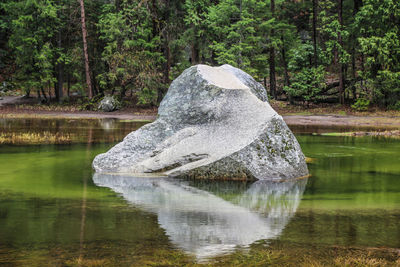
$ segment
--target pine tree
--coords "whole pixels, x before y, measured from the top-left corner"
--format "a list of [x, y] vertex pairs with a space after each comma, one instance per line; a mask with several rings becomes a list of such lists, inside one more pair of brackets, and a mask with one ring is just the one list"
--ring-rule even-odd
[[93, 93], [90, 74], [89, 60], [87, 42], [86, 18], [85, 11], [84, 0], [79, 0], [80, 6], [81, 20], [82, 36], [83, 46], [84, 62], [86, 78], [87, 90], [87, 95], [90, 100], [93, 96]]
[[9, 45], [13, 50], [17, 69], [15, 75], [17, 82], [27, 95], [34, 89], [43, 91], [43, 88], [52, 86], [56, 80], [53, 71], [55, 66], [56, 54], [56, 48], [54, 44], [57, 29], [60, 22], [57, 16], [57, 6], [49, 1], [31, 0], [25, 2], [15, 1], [11, 1], [6, 4], [5, 8], [11, 18]]
[[360, 50], [365, 56], [366, 70], [360, 73], [364, 78], [368, 79], [373, 87], [362, 93], [370, 96], [374, 102], [384, 107], [400, 109], [400, 5], [399, 1], [393, 0], [385, 0], [377, 2], [370, 0], [365, 0], [360, 10], [357, 14], [356, 19], [357, 30], [360, 32], [361, 36], [358, 40], [360, 45]]
[[164, 61], [161, 52], [156, 51], [160, 44], [160, 38], [152, 34], [152, 22], [149, 15], [150, 10], [148, 6], [139, 4], [142, 2], [132, 0], [121, 1], [118, 11], [115, 5], [109, 4], [104, 6], [102, 14], [99, 21], [100, 38], [105, 44], [104, 50], [102, 55], [104, 63], [108, 66], [105, 72], [99, 75], [99, 79], [102, 87], [106, 90], [112, 87], [112, 94], [118, 90], [121, 100], [125, 95], [127, 90], [131, 90], [138, 94], [139, 102], [144, 104], [156, 102], [157, 90], [161, 85], [161, 77], [159, 71], [159, 67]]
[[210, 46], [214, 54], [218, 64], [229, 64], [243, 69], [256, 77], [256, 78], [261, 79], [267, 75], [268, 71], [268, 65], [266, 64], [268, 57], [268, 52], [272, 42], [268, 37], [269, 35], [270, 26], [273, 22], [270, 13], [265, 11], [268, 10], [267, 3], [263, 1], [243, 0], [224, 0], [217, 5], [210, 7], [207, 18], [209, 26], [209, 31], [213, 33], [211, 38], [212, 42]]

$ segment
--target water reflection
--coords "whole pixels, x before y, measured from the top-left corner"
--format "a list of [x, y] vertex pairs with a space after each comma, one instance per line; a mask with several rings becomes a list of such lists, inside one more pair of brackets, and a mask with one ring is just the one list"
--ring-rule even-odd
[[101, 174], [94, 174], [93, 181], [99, 186], [108, 187], [120, 194], [129, 202], [147, 211], [153, 212], [158, 215], [158, 223], [166, 232], [173, 244], [186, 251], [193, 254], [199, 259], [207, 258], [231, 252], [237, 246], [247, 246], [260, 239], [270, 239], [278, 237], [297, 209], [307, 181], [303, 180], [277, 183], [278, 182], [260, 181], [250, 184], [237, 183], [199, 182], [177, 180], [166, 178], [149, 178]]
[[[119, 120], [109, 118], [99, 119], [49, 119], [27, 118], [16, 119], [14, 118], [0, 118], [0, 144], [22, 144], [26, 145], [35, 144], [59, 144], [82, 143], [113, 143], [121, 141], [126, 135], [146, 124], [146, 122], [134, 121], [123, 122]], [[39, 138], [46, 134], [47, 138]]]

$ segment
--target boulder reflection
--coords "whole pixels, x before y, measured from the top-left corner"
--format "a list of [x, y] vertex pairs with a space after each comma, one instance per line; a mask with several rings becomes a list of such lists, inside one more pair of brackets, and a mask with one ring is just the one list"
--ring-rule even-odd
[[237, 246], [247, 246], [260, 239], [270, 239], [278, 237], [297, 209], [307, 182], [307, 179], [285, 182], [259, 181], [249, 184], [233, 182], [187, 181], [165, 178], [153, 178], [103, 174], [95, 174], [93, 178], [96, 185], [110, 188], [121, 195], [129, 202], [147, 211], [157, 214], [159, 223], [169, 237], [172, 243], [183, 250], [193, 254], [199, 259], [208, 258], [230, 252]]

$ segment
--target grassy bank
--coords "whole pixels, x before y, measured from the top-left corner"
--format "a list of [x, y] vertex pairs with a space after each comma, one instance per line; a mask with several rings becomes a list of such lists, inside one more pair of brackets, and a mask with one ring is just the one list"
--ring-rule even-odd
[[[179, 250], [172, 251], [162, 247], [147, 252], [147, 248], [137, 245], [127, 250], [123, 244], [85, 244], [84, 248], [79, 251], [75, 249], [62, 247], [55, 247], [48, 249], [12, 250], [1, 251], [8, 257], [3, 257], [0, 263], [14, 262], [24, 265], [38, 266], [43, 265], [82, 266], [188, 266], [196, 267], [203, 266], [237, 266], [241, 267], [254, 266], [299, 266], [308, 267], [331, 266], [339, 267], [346, 266], [369, 266], [390, 267], [400, 266], [399, 251], [391, 248], [322, 247], [308, 248], [293, 245], [289, 247], [274, 241], [268, 248], [265, 244], [253, 245], [250, 249], [240, 250], [232, 254], [207, 260], [198, 261], [193, 257]], [[109, 253], [102, 253], [95, 255], [86, 252], [95, 250], [101, 246], [103, 251], [109, 251]]]

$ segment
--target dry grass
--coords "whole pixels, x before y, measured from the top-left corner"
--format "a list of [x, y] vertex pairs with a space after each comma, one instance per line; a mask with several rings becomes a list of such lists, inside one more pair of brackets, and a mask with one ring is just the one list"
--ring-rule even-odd
[[365, 256], [353, 257], [345, 256], [341, 256], [334, 259], [334, 262], [336, 266], [362, 267], [376, 267], [395, 266], [399, 266], [395, 263], [389, 262], [387, 260], [379, 258], [373, 258]]
[[394, 137], [399, 138], [400, 136], [400, 130], [395, 130], [389, 131], [391, 130], [387, 130], [385, 131], [368, 131], [348, 132], [338, 132], [326, 133], [322, 133], [319, 135], [330, 136], [375, 136], [390, 137]]
[[290, 248], [285, 249], [267, 249], [263, 250], [257, 249], [253, 250], [248, 253], [239, 252], [219, 258], [214, 261], [210, 262], [210, 266], [290, 266], [313, 267], [333, 266], [338, 267], [375, 267], [379, 266], [386, 267], [400, 267], [400, 257], [394, 252], [390, 250], [380, 249], [376, 250], [372, 249], [357, 249], [335, 248], [325, 248], [313, 253], [306, 249], [300, 248], [296, 249]]
[[81, 110], [79, 106], [75, 105], [66, 105], [54, 104], [50, 105], [32, 104], [18, 104], [20, 105], [15, 105], [14, 108], [18, 110], [25, 110], [30, 111], [28, 110], [37, 111], [47, 111], [66, 112], [77, 112]]
[[[70, 113], [64, 112], [66, 113], [48, 113], [50, 114], [42, 113], [0, 113], [0, 118], [7, 119], [65, 119], [84, 120], [97, 120], [102, 117], [97, 115], [95, 113], [83, 116], [79, 113]], [[147, 120], [136, 120], [140, 122]]]
[[67, 250], [54, 248], [50, 251], [44, 250], [28, 250], [24, 251], [12, 249], [0, 250], [0, 264], [28, 266], [86, 266], [90, 267], [105, 266], [190, 266], [196, 267], [213, 266], [280, 266], [319, 267], [325, 266], [344, 267], [375, 267], [379, 266], [386, 267], [400, 267], [400, 250], [391, 248], [370, 248], [332, 247], [317, 246], [313, 248], [298, 246], [293, 247], [280, 244], [271, 247], [261, 244], [249, 249], [239, 249], [234, 253], [222, 256], [203, 262], [197, 262], [195, 258], [178, 249], [174, 250], [160, 247], [156, 248], [143, 246], [132, 248], [115, 244], [111, 247], [105, 246], [113, 250], [103, 253], [104, 246], [84, 247], [88, 255], [80, 256], [75, 249]]
[[49, 132], [45, 131], [40, 133], [29, 132], [25, 133], [0, 133], [0, 144], [64, 144], [71, 143], [73, 139], [70, 134], [54, 133]]
[[81, 257], [66, 261], [65, 264], [68, 266], [84, 266], [91, 267], [106, 266], [110, 266], [110, 262], [109, 262], [105, 259], [86, 259]]
[[315, 163], [316, 159], [317, 158], [314, 158], [306, 157], [306, 163], [312, 164], [310, 163]]

